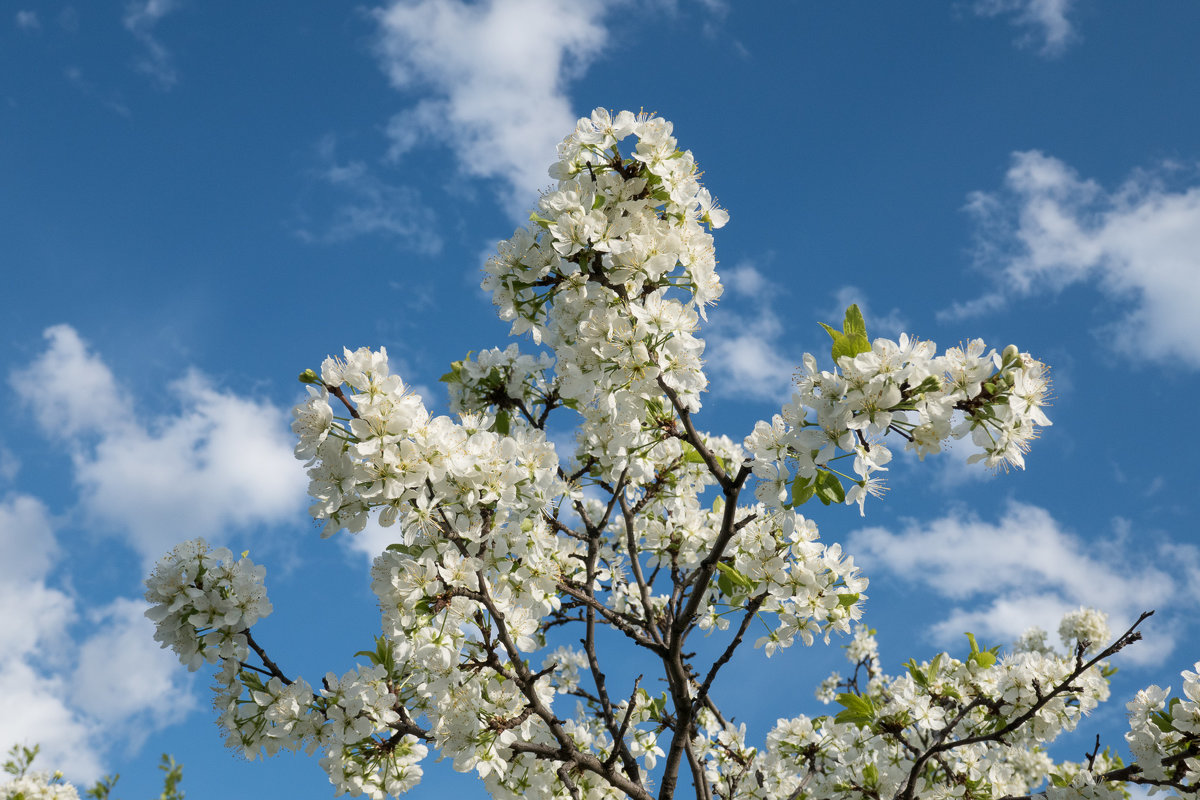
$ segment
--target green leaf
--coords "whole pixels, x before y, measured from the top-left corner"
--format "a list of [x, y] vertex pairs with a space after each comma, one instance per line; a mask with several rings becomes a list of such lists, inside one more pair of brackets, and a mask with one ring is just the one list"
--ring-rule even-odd
[[510, 427], [511, 420], [508, 411], [499, 411], [496, 415], [494, 424], [494, 428], [496, 432], [502, 435], [509, 435]]
[[831, 472], [823, 470], [818, 473], [815, 485], [815, 491], [818, 498], [824, 505], [840, 504], [845, 502], [845, 491], [839, 478]]
[[873, 764], [867, 764], [863, 769], [863, 776], [865, 787], [870, 788], [877, 786], [879, 782], [879, 776], [877, 767]]
[[860, 335], [866, 338], [867, 333], [863, 316], [857, 304], [852, 304], [846, 311], [843, 326], [843, 331], [847, 336]]
[[802, 505], [812, 498], [815, 494], [816, 490], [814, 485], [816, 475], [812, 478], [807, 478], [797, 475], [791, 485], [791, 491], [792, 499], [790, 507], [794, 507]]
[[690, 463], [703, 464], [705, 463], [703, 458], [696, 448], [689, 443], [685, 442], [682, 445], [684, 463]]
[[542, 227], [547, 229], [554, 222], [551, 220], [541, 216], [535, 211], [530, 213], [529, 219]]
[[829, 335], [835, 343], [843, 334], [829, 325], [822, 322], [818, 323]]
[[838, 602], [840, 607], [848, 608], [858, 601], [860, 597], [860, 593], [844, 593], [838, 595]]
[[915, 682], [924, 689], [927, 689], [929, 685], [929, 680], [915, 660], [910, 658], [904, 665]]
[[457, 383], [461, 382], [461, 372], [463, 360], [452, 362], [450, 371], [439, 377], [439, 381], [445, 383]]
[[982, 668], [989, 668], [994, 665], [997, 659], [997, 655], [990, 651], [981, 651], [972, 654], [968, 660], [974, 662]]
[[929, 670], [929, 680], [931, 683], [936, 680], [940, 671], [940, 668], [945, 656], [945, 653], [938, 653], [931, 662]]
[[973, 634], [967, 631], [966, 635], [970, 644], [971, 652], [967, 660], [975, 663], [982, 668], [989, 668], [996, 663], [999, 647], [991, 648], [987, 650], [981, 650]]
[[871, 350], [871, 344], [865, 335], [855, 333], [850, 335], [843, 335], [833, 341], [832, 354], [835, 362], [843, 356], [853, 357], [857, 355]]
[[718, 561], [716, 564], [717, 569], [724, 575], [728, 577], [734, 584], [748, 591], [753, 590], [754, 584], [744, 575], [734, 567], [728, 564]]
[[862, 726], [868, 724], [874, 720], [876, 711], [869, 698], [864, 697], [850, 693], [842, 693], [837, 696], [837, 702], [845, 708], [835, 716], [835, 722], [842, 723], [850, 723]]

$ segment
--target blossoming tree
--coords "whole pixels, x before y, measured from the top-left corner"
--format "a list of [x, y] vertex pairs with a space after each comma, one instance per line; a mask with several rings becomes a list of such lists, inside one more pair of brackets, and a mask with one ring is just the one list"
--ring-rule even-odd
[[[1109, 658], [1140, 637], [1137, 624], [1112, 640], [1100, 613], [1083, 609], [1063, 620], [1061, 651], [1035, 630], [1004, 655], [971, 642], [969, 652], [905, 664], [900, 676], [885, 675], [870, 629], [859, 624], [868, 581], [837, 543], [824, 544], [800, 508], [807, 502], [865, 507], [898, 443], [924, 458], [952, 438], [966, 439], [990, 467], [1018, 467], [1046, 417], [1047, 367], [1012, 345], [997, 353], [978, 340], [943, 351], [915, 338], [871, 339], [855, 306], [832, 337], [832, 371], [805, 356], [791, 402], [740, 440], [705, 431], [699, 421], [706, 382], [699, 326], [721, 293], [711, 232], [729, 219], [700, 184], [696, 162], [661, 118], [597, 110], [564, 140], [550, 173], [559, 183], [541, 197], [528, 225], [501, 244], [482, 281], [503, 318], [535, 347], [486, 350], [455, 363], [446, 375], [454, 417], [434, 415], [389, 367], [385, 350], [350, 350], [301, 375], [311, 397], [295, 409], [296, 455], [308, 464], [313, 517], [324, 522], [323, 536], [361, 531], [371, 517], [396, 533], [371, 570], [383, 631], [355, 669], [311, 683], [276, 664], [251, 631], [270, 612], [261, 567], [197, 540], [180, 545], [162, 560], [147, 583], [157, 637], [191, 669], [217, 664], [217, 707], [228, 744], [253, 758], [283, 749], [316, 751], [338, 793], [397, 796], [417, 785], [430, 750], [477, 775], [496, 798], [881, 798], [1122, 797], [1129, 782], [1195, 795], [1200, 777], [1200, 676], [1184, 672], [1184, 699], [1150, 686], [1130, 706], [1132, 765], [1098, 748], [1081, 763], [1054, 762], [1045, 747], [1108, 695]], [[852, 677], [831, 676], [817, 691], [836, 713], [780, 719], [770, 731], [746, 731], [713, 695], [756, 618], [769, 630], [753, 644], [769, 655], [848, 633]], [[564, 418], [578, 427], [572, 447], [553, 444], [546, 428]], [[620, 656], [596, 643], [604, 630], [628, 641]], [[629, 674], [630, 650], [658, 674]], [[710, 635], [716, 649], [690, 647], [697, 635]]]

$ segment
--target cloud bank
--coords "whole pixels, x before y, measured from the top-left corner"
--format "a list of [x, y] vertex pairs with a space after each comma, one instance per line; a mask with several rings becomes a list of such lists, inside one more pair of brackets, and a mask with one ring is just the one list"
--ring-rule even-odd
[[192, 709], [195, 704], [189, 689], [190, 679], [179, 671], [175, 658], [153, 642], [153, 625], [143, 617], [144, 603], [123, 597], [92, 610], [86, 617], [88, 634], [78, 643], [70, 633], [82, 621], [79, 608], [84, 602], [64, 587], [52, 585], [62, 557], [55, 525], [43, 502], [33, 497], [16, 493], [0, 500], [0, 562], [8, 566], [8, 575], [0, 585], [0, 693], [18, 714], [0, 715], [0, 746], [6, 751], [14, 743], [42, 746], [42, 765], [61, 766], [71, 779], [89, 784], [102, 774], [105, 754], [119, 742], [137, 743]]
[[38, 394], [25, 396], [41, 432], [70, 451], [84, 514], [125, 539], [149, 566], [178, 541], [199, 536], [225, 535], [232, 527], [244, 529], [286, 521], [302, 508], [307, 479], [294, 456], [285, 412], [268, 402], [217, 390], [200, 372], [190, 371], [170, 386], [179, 409], [173, 414], [146, 415], [118, 382], [108, 367], [69, 325], [57, 325], [44, 331], [49, 347], [31, 363], [8, 376], [13, 385], [40, 387]]
[[1146, 632], [1146, 640], [1121, 654], [1132, 663], [1156, 663], [1174, 648], [1176, 628], [1168, 614], [1194, 614], [1200, 599], [1189, 587], [1183, 570], [1164, 571], [1157, 563], [1178, 563], [1186, 557], [1197, 565], [1196, 548], [1184, 547], [1167, 561], [1168, 553], [1139, 555], [1118, 536], [1106, 541], [1088, 541], [1065, 528], [1044, 509], [1012, 501], [994, 524], [966, 512], [952, 513], [926, 523], [911, 522], [898, 532], [881, 527], [868, 527], [852, 534], [846, 546], [869, 574], [889, 574], [954, 604], [947, 617], [931, 627], [930, 636], [941, 646], [959, 645], [965, 630], [1008, 644], [1034, 625], [1054, 633], [1062, 614], [1084, 605], [1109, 613], [1113, 631], [1129, 626], [1141, 611], [1153, 609], [1168, 613]]
[[1078, 283], [1092, 285], [1122, 310], [1099, 331], [1115, 350], [1136, 359], [1158, 361], [1200, 369], [1200, 236], [1200, 185], [1176, 190], [1165, 187], [1163, 175], [1139, 171], [1113, 192], [1081, 176], [1062, 161], [1037, 151], [1015, 152], [1001, 191], [971, 194], [967, 208], [979, 226], [980, 264], [998, 277], [995, 291], [942, 313], [942, 317], [963, 317], [1002, 307], [1013, 297], [1063, 290]]

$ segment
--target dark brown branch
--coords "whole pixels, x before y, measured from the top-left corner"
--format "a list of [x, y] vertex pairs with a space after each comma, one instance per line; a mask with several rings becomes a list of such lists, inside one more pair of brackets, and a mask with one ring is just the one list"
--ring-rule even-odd
[[268, 674], [279, 678], [284, 685], [291, 685], [293, 681], [287, 678], [279, 666], [270, 658], [259, 644], [254, 639], [248, 628], [243, 632], [249, 645], [258, 656], [266, 668], [269, 670]]
[[670, 400], [686, 432], [686, 440], [697, 450], [710, 472], [718, 482], [727, 495], [732, 488], [735, 481], [731, 480], [715, 456], [704, 443], [701, 436], [692, 423], [690, 411], [682, 404], [677, 393], [660, 376], [657, 380], [659, 386]]
[[340, 386], [332, 386], [325, 383], [325, 387], [328, 392], [339, 399], [347, 409], [351, 416], [356, 419], [361, 419], [360, 415], [355, 406], [348, 400]]

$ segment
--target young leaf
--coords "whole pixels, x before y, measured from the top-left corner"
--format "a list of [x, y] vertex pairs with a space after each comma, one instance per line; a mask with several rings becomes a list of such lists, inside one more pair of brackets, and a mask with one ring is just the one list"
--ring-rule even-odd
[[845, 316], [843, 326], [843, 331], [847, 336], [860, 335], [866, 338], [867, 335], [864, 318], [857, 304], [853, 304], [848, 307]]
[[845, 492], [840, 480], [836, 475], [827, 471], [820, 471], [818, 475], [815, 488], [817, 498], [825, 505], [845, 503]]
[[910, 658], [904, 665], [915, 682], [921, 687], [927, 689], [929, 684], [929, 679], [921, 669], [915, 660]]
[[816, 491], [814, 478], [804, 478], [798, 475], [793, 481], [791, 485], [791, 492], [792, 498], [790, 507], [794, 507], [802, 505], [814, 496]]
[[850, 723], [862, 726], [868, 724], [874, 720], [876, 711], [869, 698], [864, 697], [850, 693], [842, 693], [837, 696], [837, 702], [845, 708], [835, 716], [835, 722], [842, 723]]
[[704, 460], [700, 453], [689, 443], [686, 442], [682, 443], [683, 459], [685, 463], [690, 463], [703, 464]]
[[716, 564], [717, 569], [723, 574], [727, 576], [734, 584], [748, 591], [753, 590], [754, 584], [744, 575], [731, 565], [718, 561]]
[[832, 354], [836, 363], [842, 356], [852, 357], [871, 350], [870, 342], [865, 335], [855, 333], [850, 335], [843, 335], [833, 341]]

